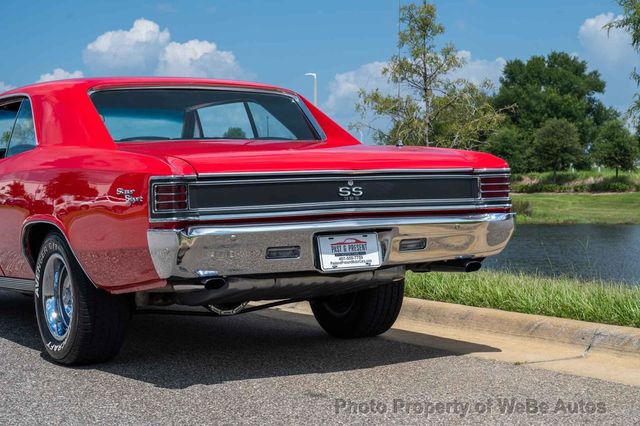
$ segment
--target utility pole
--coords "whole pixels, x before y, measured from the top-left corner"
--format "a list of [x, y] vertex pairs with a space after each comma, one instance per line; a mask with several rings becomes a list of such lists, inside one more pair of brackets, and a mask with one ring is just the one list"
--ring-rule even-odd
[[[401, 51], [400, 46], [401, 21], [401, 0], [398, 0], [398, 58], [400, 58]], [[401, 93], [400, 80], [397, 83], [397, 102], [401, 102]], [[395, 146], [399, 147], [405, 146], [402, 139], [399, 134], [399, 136]]]
[[309, 76], [313, 78], [313, 104], [317, 106], [317, 74], [315, 73], [306, 73], [305, 76]]

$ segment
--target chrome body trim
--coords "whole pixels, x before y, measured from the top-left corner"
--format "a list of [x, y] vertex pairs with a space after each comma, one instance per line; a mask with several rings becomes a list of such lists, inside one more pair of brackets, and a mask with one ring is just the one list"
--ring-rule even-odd
[[392, 173], [422, 173], [426, 174], [431, 173], [477, 173], [479, 174], [488, 173], [492, 174], [497, 173], [502, 173], [509, 177], [510, 168], [498, 168], [492, 169], [486, 168], [482, 169], [466, 168], [447, 168], [445, 169], [370, 169], [356, 170], [352, 169], [342, 170], [303, 170], [281, 171], [259, 172], [228, 172], [200, 174], [200, 178], [215, 177], [238, 176], [256, 176], [287, 175], [330, 174], [356, 175], [367, 174]]
[[242, 219], [264, 219], [299, 217], [344, 215], [362, 213], [369, 214], [373, 213], [390, 214], [422, 212], [457, 211], [467, 211], [480, 213], [484, 210], [491, 209], [507, 209], [511, 208], [511, 198], [491, 198], [492, 201], [502, 202], [498, 204], [458, 205], [445, 206], [439, 205], [424, 207], [400, 207], [378, 208], [349, 208], [326, 210], [315, 209], [290, 212], [268, 212], [237, 214], [228, 214], [181, 216], [177, 217], [150, 219], [151, 224], [152, 223], [195, 221], [218, 221]]
[[[363, 232], [377, 232], [382, 254], [382, 267], [399, 266], [463, 258], [482, 258], [500, 253], [508, 242], [514, 229], [514, 215], [510, 213], [491, 213], [428, 217], [384, 217], [380, 218], [252, 225], [194, 226], [182, 229], [152, 229], [147, 232], [150, 253], [158, 276], [163, 279], [178, 278], [198, 278], [202, 270], [215, 271], [218, 276], [236, 276], [309, 272], [322, 273], [317, 263], [315, 237], [320, 234]], [[301, 246], [300, 257], [296, 259], [274, 260], [265, 258], [267, 247]], [[424, 250], [400, 252], [399, 245], [402, 239], [427, 238], [427, 246]]]
[[[232, 184], [263, 183], [279, 183], [302, 182], [338, 182], [346, 180], [344, 176], [317, 176], [315, 177], [294, 177], [282, 178], [272, 177], [265, 179], [237, 179], [239, 180], [228, 179], [215, 181], [207, 180], [200, 180], [189, 184], [195, 186], [223, 185]], [[467, 174], [453, 174], [449, 175], [443, 174], [431, 174], [427, 173], [419, 174], [393, 174], [377, 173], [374, 175], [359, 175], [353, 179], [359, 181], [375, 180], [383, 178], [392, 180], [415, 179], [419, 178], [440, 179], [468, 179], [478, 177], [478, 176]], [[319, 175], [324, 173], [315, 173]], [[498, 175], [490, 175], [493, 177]]]
[[[165, 222], [226, 220], [243, 219], [336, 215], [358, 213], [391, 213], [443, 211], [479, 211], [489, 209], [502, 209], [511, 207], [511, 197], [483, 197], [482, 193], [505, 192], [509, 191], [483, 191], [482, 187], [488, 185], [481, 182], [482, 177], [509, 177], [508, 169], [482, 169], [483, 173], [461, 174], [475, 169], [418, 170], [414, 169], [374, 170], [355, 171], [325, 171], [253, 173], [225, 173], [210, 175], [201, 175], [196, 179], [190, 176], [184, 179], [170, 179], [160, 176], [150, 178], [149, 200], [155, 200], [154, 187], [158, 184], [186, 184], [188, 188], [208, 186], [304, 182], [339, 182], [353, 175], [355, 180], [365, 180], [388, 179], [395, 180], [424, 178], [429, 179], [477, 179], [478, 198], [387, 200], [379, 200], [323, 201], [308, 203], [193, 208], [191, 204], [191, 196], [187, 196], [188, 207], [184, 210], [173, 210], [155, 211], [155, 203], [149, 203], [150, 223]], [[213, 180], [214, 176], [221, 180]]]
[[32, 293], [35, 291], [35, 281], [33, 280], [15, 278], [5, 277], [0, 277], [0, 289], [12, 290], [21, 292]]

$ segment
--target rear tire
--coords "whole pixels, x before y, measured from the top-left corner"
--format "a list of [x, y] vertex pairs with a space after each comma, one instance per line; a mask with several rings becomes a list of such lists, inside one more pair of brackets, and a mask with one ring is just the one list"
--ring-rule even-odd
[[52, 232], [45, 238], [36, 263], [35, 309], [39, 330], [47, 353], [58, 363], [68, 365], [76, 365], [108, 361], [117, 355], [123, 343], [126, 329], [131, 313], [130, 297], [124, 296], [115, 296], [94, 287], [75, 259], [65, 240], [56, 232]]
[[313, 313], [320, 326], [330, 335], [340, 338], [356, 338], [376, 336], [385, 332], [391, 328], [398, 316], [402, 305], [404, 289], [404, 280], [381, 285], [377, 287], [343, 295], [331, 296], [317, 299], [310, 302]]

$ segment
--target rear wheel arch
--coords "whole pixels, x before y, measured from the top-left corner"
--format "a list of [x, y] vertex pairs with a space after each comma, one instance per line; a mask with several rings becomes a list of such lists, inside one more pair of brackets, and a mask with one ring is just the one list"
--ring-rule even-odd
[[[52, 232], [59, 234], [65, 241], [75, 260], [78, 264], [84, 270], [67, 237], [61, 226], [52, 221], [44, 220], [33, 220], [24, 224], [22, 231], [21, 243], [23, 254], [32, 270], [35, 274], [36, 263], [43, 243], [48, 235]], [[91, 283], [96, 287], [95, 283], [91, 279], [85, 271], [85, 274]]]

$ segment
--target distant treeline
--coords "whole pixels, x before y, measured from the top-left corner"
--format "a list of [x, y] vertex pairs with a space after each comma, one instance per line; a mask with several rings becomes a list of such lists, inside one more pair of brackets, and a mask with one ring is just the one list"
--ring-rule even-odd
[[[566, 52], [553, 52], [546, 56], [534, 56], [525, 61], [516, 58], [507, 62], [497, 88], [488, 81], [477, 83], [452, 76], [465, 65], [465, 57], [450, 43], [435, 42], [446, 32], [444, 26], [438, 22], [435, 4], [427, 2], [403, 5], [400, 12], [401, 29], [398, 36], [399, 53], [389, 59], [383, 73], [397, 91], [362, 89], [356, 107], [362, 117], [351, 128], [361, 131], [366, 130], [380, 144], [431, 146], [484, 150], [507, 159], [515, 173], [551, 171], [555, 182], [556, 173], [572, 168], [582, 170], [598, 165], [618, 170], [633, 170], [638, 160], [640, 148], [636, 130], [630, 132], [627, 117], [607, 106], [597, 97], [605, 92], [605, 84], [598, 71], [589, 70], [586, 62]], [[636, 0], [618, 0], [625, 13], [609, 26], [622, 28], [632, 33], [633, 48], [640, 49], [640, 19]], [[640, 98], [636, 97], [637, 103], [630, 109], [631, 117], [640, 118]], [[640, 75], [634, 74], [639, 85]]]
[[563, 171], [572, 166], [577, 169], [587, 169], [596, 164], [616, 169], [629, 170], [634, 168], [640, 150], [637, 136], [629, 131], [620, 113], [614, 109], [606, 106], [595, 96], [604, 93], [605, 84], [597, 71], [588, 71], [586, 62], [564, 52], [553, 52], [546, 57], [535, 56], [524, 62], [518, 59], [508, 61], [504, 69], [499, 88], [491, 100], [497, 109], [513, 104], [513, 108], [505, 112], [507, 118], [500, 127], [490, 135], [482, 149], [500, 156], [508, 160], [513, 170], [519, 173], [537, 171]]

